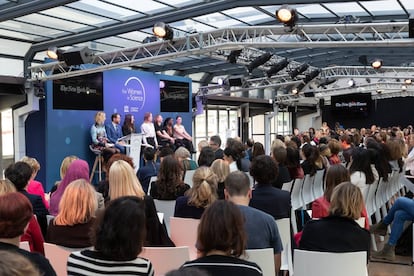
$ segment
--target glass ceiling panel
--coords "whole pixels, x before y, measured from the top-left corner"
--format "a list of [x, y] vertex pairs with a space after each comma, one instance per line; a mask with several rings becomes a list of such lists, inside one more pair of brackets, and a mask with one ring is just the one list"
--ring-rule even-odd
[[95, 41], [99, 43], [101, 43], [108, 44], [116, 46], [120, 48], [127, 48], [131, 47], [138, 46], [140, 43], [125, 39], [118, 37], [107, 37], [109, 38], [105, 38], [101, 39]]
[[30, 43], [19, 42], [11, 40], [1, 39], [0, 40], [0, 53], [2, 53], [12, 55], [24, 56], [24, 55], [29, 49], [31, 45]]
[[57, 7], [43, 11], [40, 13], [64, 19], [70, 18], [71, 19], [76, 19], [77, 22], [93, 26], [102, 26], [117, 22], [117, 21], [113, 20], [103, 17], [84, 12], [63, 6], [59, 7]]
[[135, 40], [141, 42], [146, 38], [150, 35], [149, 34], [141, 32], [135, 31], [133, 32], [125, 33], [117, 36], [122, 37]]
[[200, 16], [193, 19], [195, 19], [203, 23], [205, 23], [213, 26], [217, 28], [224, 28], [229, 26], [242, 25], [246, 25], [237, 20], [228, 17], [220, 13], [216, 12], [211, 14]]
[[116, 6], [109, 4], [96, 0], [81, 0], [76, 2], [68, 4], [67, 6], [73, 7], [84, 11], [116, 19], [121, 19], [126, 17], [137, 16], [136, 12]]
[[59, 19], [58, 19], [44, 15], [38, 14], [31, 14], [17, 18], [21, 21], [23, 21], [27, 23], [37, 24], [63, 30], [74, 31], [85, 29], [86, 25]]
[[153, 14], [169, 10], [170, 10], [174, 9], [170, 7], [161, 3], [150, 0], [138, 0], [140, 1], [134, 0], [112, 0], [111, 2], [127, 8], [132, 9], [138, 12], [149, 14]]
[[369, 16], [369, 15], [361, 6], [354, 2], [348, 2], [346, 3], [328, 3], [324, 4], [327, 8], [331, 10], [335, 13], [340, 16], [352, 15], [355, 16]]
[[62, 32], [62, 31], [33, 25], [33, 24], [18, 22], [11, 20], [9, 20], [4, 22], [0, 22], [0, 27], [15, 31], [21, 31], [27, 33], [36, 35], [37, 34], [41, 34], [45, 36], [52, 37], [53, 37], [65, 34], [70, 34], [67, 32]]
[[298, 12], [309, 18], [324, 18], [335, 17], [333, 14], [320, 5], [319, 4], [315, 4], [313, 5], [294, 5]]
[[10, 2], [11, 1], [1, 0], [0, 1], [0, 5], [5, 4]]
[[374, 16], [377, 15], [387, 15], [404, 14], [404, 12], [401, 7], [397, 2], [396, 0], [383, 0], [379, 1], [361, 1], [360, 3], [371, 12]]
[[184, 20], [175, 22], [170, 24], [173, 28], [176, 28], [187, 32], [191, 32], [195, 30], [195, 31], [200, 32], [205, 32], [210, 31], [215, 29], [216, 28], [200, 23], [195, 21], [191, 19], [186, 19]]
[[183, 7], [200, 3], [205, 2], [202, 0], [162, 0], [161, 2], [165, 3], [169, 5], [171, 5], [175, 7]]
[[414, 11], [414, 1], [412, 0], [400, 0], [400, 1], [407, 10], [409, 10], [410, 13], [411, 11], [411, 15]]
[[274, 17], [268, 15], [254, 8], [250, 7], [240, 7], [238, 8], [230, 9], [223, 12], [223, 13], [239, 19], [247, 23], [249, 23], [253, 25], [258, 24], [272, 20]]
[[7, 37], [19, 39], [23, 39], [27, 40], [36, 41], [41, 40], [46, 38], [44, 37], [43, 37], [35, 35], [27, 34], [19, 32], [11, 31], [3, 29], [1, 29], [0, 32], [3, 35], [1, 36]]

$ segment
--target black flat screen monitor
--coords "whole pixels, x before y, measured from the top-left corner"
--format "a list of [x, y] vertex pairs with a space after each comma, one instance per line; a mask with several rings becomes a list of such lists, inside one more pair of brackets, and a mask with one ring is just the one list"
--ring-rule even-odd
[[190, 86], [189, 82], [183, 82], [167, 80], [160, 80], [160, 112], [189, 112]]

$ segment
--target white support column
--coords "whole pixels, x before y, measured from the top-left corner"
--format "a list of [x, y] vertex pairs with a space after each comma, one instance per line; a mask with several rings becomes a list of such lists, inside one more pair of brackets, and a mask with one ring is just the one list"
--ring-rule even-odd
[[26, 155], [26, 151], [25, 128], [25, 122], [29, 114], [39, 110], [39, 98], [34, 95], [34, 90], [32, 86], [27, 90], [27, 104], [21, 107], [14, 110], [13, 113], [14, 150], [14, 158], [16, 162]]
[[265, 133], [265, 152], [268, 156], [269, 155], [271, 150], [271, 146], [272, 140], [271, 142], [271, 137], [270, 132], [271, 134], [271, 128], [270, 123], [271, 125], [271, 119], [277, 116], [278, 112], [278, 106], [276, 105], [274, 105], [274, 110], [272, 113], [265, 115], [265, 127], [264, 125]]

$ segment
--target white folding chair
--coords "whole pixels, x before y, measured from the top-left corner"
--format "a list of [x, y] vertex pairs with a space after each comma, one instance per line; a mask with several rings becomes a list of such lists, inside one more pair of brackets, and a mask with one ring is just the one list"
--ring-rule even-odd
[[262, 270], [263, 275], [270, 276], [275, 276], [275, 272], [274, 253], [272, 248], [267, 248], [263, 249], [253, 249], [245, 250], [245, 256], [242, 256], [245, 260], [256, 263]]
[[195, 171], [196, 170], [188, 170], [185, 172], [184, 183], [185, 183], [189, 185], [191, 188], [193, 185], [193, 178]]
[[282, 218], [284, 219], [280, 219], [276, 220], [276, 222], [278, 229], [279, 234], [282, 242], [283, 250], [281, 253], [281, 270], [285, 270], [289, 271], [289, 275], [293, 275], [293, 261], [291, 247], [291, 238], [290, 223], [290, 219], [288, 218]]
[[312, 189], [315, 177], [316, 176], [305, 175], [305, 178], [303, 184], [302, 193], [303, 209], [306, 210], [306, 205], [310, 203], [314, 200], [313, 195]]
[[195, 246], [197, 239], [197, 231], [200, 220], [188, 218], [170, 217], [170, 230], [171, 234], [170, 235], [172, 240], [176, 246], [188, 246], [190, 256], [190, 260], [196, 259], [197, 255], [197, 250]]
[[[371, 215], [375, 214], [376, 209], [375, 198], [379, 182], [380, 181], [375, 181], [374, 183], [367, 185], [369, 186], [366, 198], [364, 199], [365, 201], [365, 207], [367, 211], [368, 217], [369, 225], [372, 225]], [[373, 250], [376, 251], [377, 247], [376, 243], [375, 236], [374, 234], [371, 234], [371, 241]]]
[[333, 276], [331, 275], [339, 276], [368, 276], [367, 265], [367, 253], [363, 251], [359, 252], [341, 253], [310, 251], [295, 249], [294, 254], [294, 276]]
[[295, 210], [299, 209], [303, 207], [302, 192], [302, 190], [304, 179], [295, 179], [293, 183], [293, 185], [291, 193], [291, 199], [292, 209]]
[[291, 180], [291, 181], [284, 183], [283, 184], [281, 190], [282, 190], [286, 191], [290, 193], [292, 189], [292, 187], [294, 180]]
[[50, 262], [50, 263], [56, 272], [57, 275], [62, 276], [67, 275], [67, 261], [69, 256], [71, 252], [70, 251], [63, 248], [54, 244], [46, 243], [44, 243], [45, 256]]
[[170, 234], [170, 224], [169, 226], [170, 221], [170, 217], [173, 217], [175, 208], [175, 205], [176, 201], [174, 200], [160, 200], [154, 199], [154, 202], [157, 212], [160, 212], [164, 214], [164, 221], [168, 234]]
[[181, 265], [190, 260], [189, 257], [189, 252], [188, 247], [184, 246], [180, 247], [144, 247], [142, 251], [138, 256], [150, 260], [153, 266], [154, 271], [156, 276], [160, 275], [164, 275], [169, 271], [177, 269], [181, 267]]
[[149, 185], [148, 188], [147, 195], [150, 195], [151, 187], [153, 182], [157, 181], [158, 177], [157, 179], [157, 176], [152, 176], [150, 179]]
[[316, 199], [322, 196], [324, 192], [324, 176], [325, 170], [318, 170], [316, 173], [314, 180], [313, 187], [312, 192], [313, 190], [313, 198]]

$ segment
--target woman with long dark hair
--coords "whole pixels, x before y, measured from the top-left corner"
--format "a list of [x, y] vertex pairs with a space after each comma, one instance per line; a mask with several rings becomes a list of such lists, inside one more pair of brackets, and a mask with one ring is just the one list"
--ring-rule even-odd
[[[351, 161], [350, 167], [349, 167], [351, 183], [352, 183], [361, 189], [362, 195], [366, 198], [368, 191], [368, 185], [373, 183], [378, 180], [374, 175], [370, 162], [370, 155], [367, 149], [360, 148], [357, 147], [352, 150]], [[375, 175], [378, 175], [377, 171]]]
[[126, 114], [124, 120], [123, 126], [122, 127], [122, 131], [124, 136], [128, 135], [132, 133], [136, 133], [136, 130], [134, 122], [135, 122], [134, 117], [134, 115], [130, 114]]

